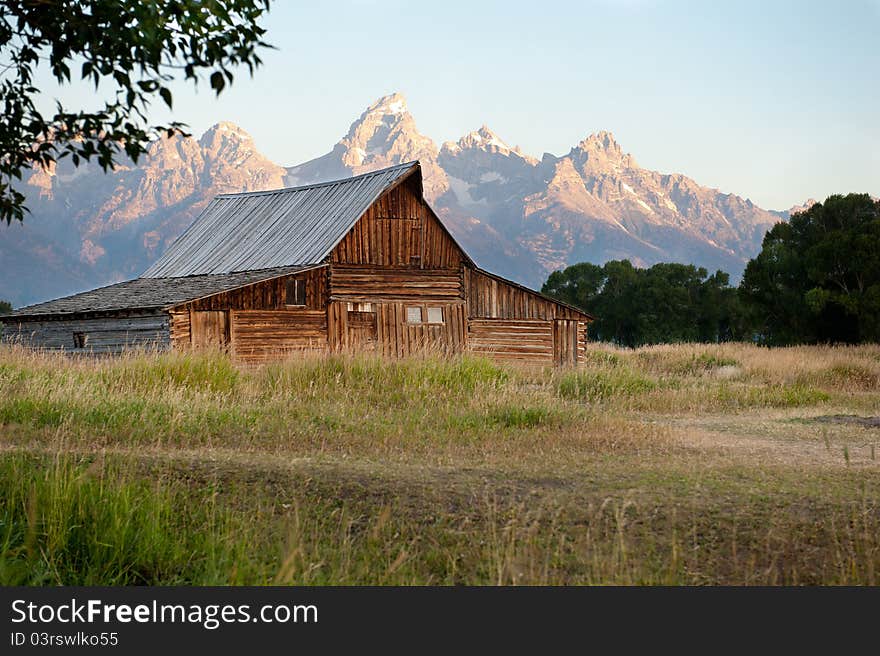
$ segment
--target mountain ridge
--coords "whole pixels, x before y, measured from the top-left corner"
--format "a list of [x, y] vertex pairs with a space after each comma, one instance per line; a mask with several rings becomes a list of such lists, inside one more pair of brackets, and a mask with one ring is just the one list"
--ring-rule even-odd
[[[702, 186], [680, 173], [665, 174], [641, 168], [607, 130], [588, 135], [560, 157], [546, 153], [539, 159], [510, 144], [484, 124], [456, 140], [439, 145], [419, 131], [402, 94], [396, 93], [377, 99], [351, 124], [347, 133], [323, 156], [283, 168], [260, 153], [249, 134], [232, 122], [220, 121], [197, 138], [180, 136], [155, 142], [140, 165], [122, 165], [107, 175], [91, 164], [77, 169], [64, 162], [49, 170], [34, 171], [24, 186], [32, 212], [21, 226], [9, 226], [0, 253], [9, 273], [0, 287], [0, 296], [20, 305], [138, 276], [185, 228], [214, 195], [301, 185], [341, 178], [416, 159], [422, 163], [426, 197], [460, 243], [482, 267], [536, 288], [552, 270], [580, 261], [600, 262], [626, 257], [643, 266], [659, 261], [683, 261], [739, 275], [746, 261], [757, 253], [765, 230], [788, 215], [788, 211], [772, 212], [759, 208], [747, 199]], [[49, 273], [34, 278], [37, 269]]]

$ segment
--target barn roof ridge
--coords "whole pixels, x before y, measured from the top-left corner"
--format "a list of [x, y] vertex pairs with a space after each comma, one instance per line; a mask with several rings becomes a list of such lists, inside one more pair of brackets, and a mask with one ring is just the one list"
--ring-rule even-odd
[[406, 162], [344, 178], [340, 178], [332, 180], [304, 185], [300, 185], [288, 187], [280, 187], [274, 189], [216, 194], [213, 199], [224, 199], [297, 192], [340, 184], [345, 184], [354, 182], [367, 177], [380, 175], [389, 171], [397, 169], [409, 169], [420, 165], [419, 159]]

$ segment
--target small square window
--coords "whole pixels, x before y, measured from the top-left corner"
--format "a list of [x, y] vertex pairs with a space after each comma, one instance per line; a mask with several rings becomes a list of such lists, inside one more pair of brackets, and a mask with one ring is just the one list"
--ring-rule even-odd
[[417, 324], [418, 323], [422, 323], [422, 308], [418, 306], [408, 306], [406, 309], [406, 317], [407, 323]]
[[305, 293], [305, 281], [301, 279], [292, 278], [287, 280], [286, 285], [286, 297], [285, 304], [291, 306], [303, 306], [306, 304]]
[[73, 332], [73, 340], [75, 348], [86, 348], [88, 341], [88, 334], [81, 332]]
[[428, 323], [437, 324], [443, 324], [443, 309], [439, 307], [430, 307], [427, 309]]

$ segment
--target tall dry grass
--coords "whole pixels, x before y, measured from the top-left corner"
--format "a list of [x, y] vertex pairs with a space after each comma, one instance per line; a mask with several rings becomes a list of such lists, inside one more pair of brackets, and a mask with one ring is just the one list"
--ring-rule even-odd
[[130, 353], [118, 358], [90, 359], [4, 346], [0, 353], [0, 583], [51, 584], [221, 583], [344, 584], [380, 583], [597, 584], [609, 583], [874, 584], [880, 559], [880, 508], [871, 429], [814, 422], [815, 415], [879, 414], [880, 346], [767, 349], [741, 344], [691, 344], [627, 350], [592, 344], [585, 364], [575, 369], [500, 365], [479, 357], [424, 356], [395, 362], [366, 356], [295, 357], [264, 367], [239, 367], [220, 353]]

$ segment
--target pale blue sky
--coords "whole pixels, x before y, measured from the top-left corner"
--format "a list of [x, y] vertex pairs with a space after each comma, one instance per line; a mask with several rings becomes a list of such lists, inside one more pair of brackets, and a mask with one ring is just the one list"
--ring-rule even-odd
[[[325, 153], [346, 131], [350, 123], [376, 98], [396, 90], [405, 93], [419, 129], [439, 143], [455, 138], [486, 123], [507, 141], [538, 157], [545, 151], [560, 155], [591, 132], [608, 129], [642, 166], [666, 172], [681, 172], [704, 184], [747, 197], [763, 207], [779, 209], [836, 192], [863, 191], [880, 196], [880, 0], [840, 2], [688, 2], [653, 0], [599, 0], [583, 2], [463, 2], [452, 0], [424, 5], [394, 0], [337, 0], [325, 4], [277, 1], [270, 14], [267, 37], [279, 50], [265, 53], [265, 64], [251, 81], [243, 71], [233, 87], [215, 100], [206, 85], [197, 92], [175, 86], [175, 115], [199, 134], [216, 121], [231, 120], [252, 133], [260, 150], [279, 164], [291, 165]], [[92, 100], [91, 90], [70, 89], [64, 98]]]

